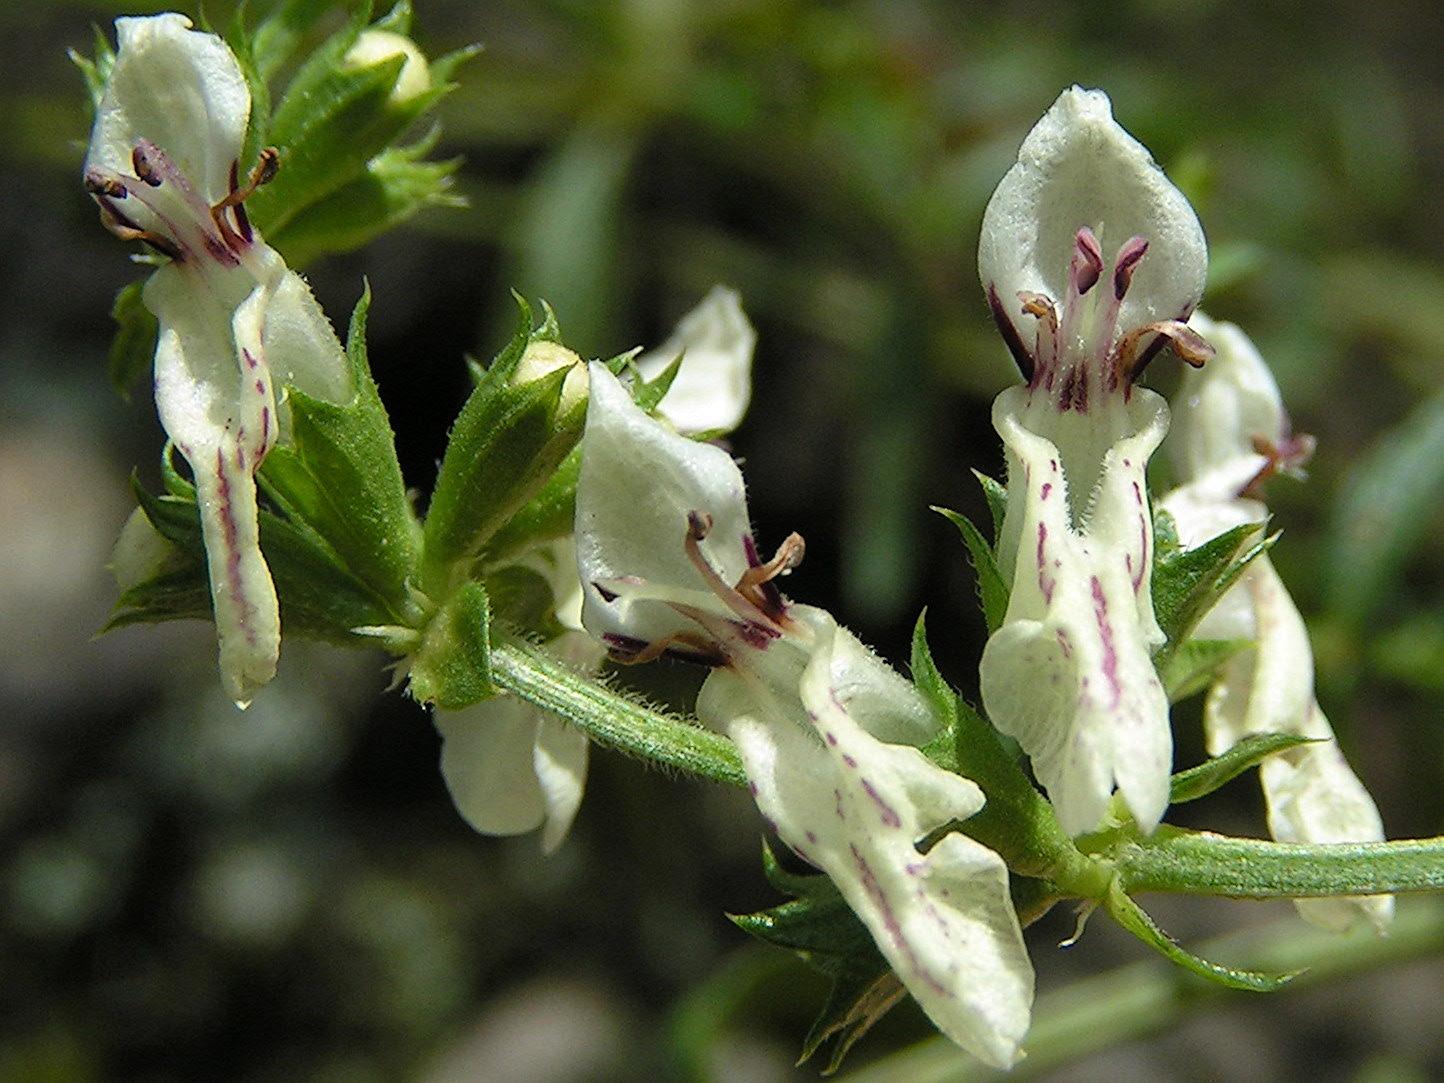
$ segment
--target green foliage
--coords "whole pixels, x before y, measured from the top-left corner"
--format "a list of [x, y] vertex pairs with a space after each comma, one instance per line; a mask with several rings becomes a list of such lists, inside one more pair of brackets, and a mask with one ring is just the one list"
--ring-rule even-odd
[[99, 107], [116, 55], [105, 33], [96, 25], [93, 37], [94, 58], [87, 58], [72, 48], [68, 54], [71, 61], [81, 73], [90, 101], [92, 112]]
[[111, 316], [117, 327], [108, 355], [108, 373], [112, 387], [124, 397], [128, 397], [130, 388], [150, 370], [157, 344], [158, 322], [141, 301], [144, 282], [136, 281], [117, 291], [111, 310]]
[[514, 558], [530, 547], [571, 535], [574, 526], [576, 487], [580, 472], [581, 448], [575, 446], [536, 494], [510, 517], [485, 545], [483, 556], [487, 564], [499, 563]]
[[478, 582], [467, 582], [455, 591], [427, 626], [420, 649], [411, 657], [408, 692], [416, 701], [450, 710], [458, 710], [490, 697], [498, 691], [492, 683], [490, 656], [490, 606], [486, 591]]
[[407, 148], [393, 144], [455, 87], [446, 80], [476, 50], [467, 49], [437, 59], [430, 66], [431, 88], [401, 99], [396, 88], [407, 58], [401, 54], [364, 66], [348, 62], [347, 54], [367, 29], [407, 34], [411, 9], [405, 1], [368, 28], [370, 4], [361, 5], [348, 23], [311, 54], [292, 78], [267, 122], [264, 114], [270, 100], [261, 78], [281, 66], [274, 55], [259, 55], [259, 49], [288, 52], [310, 16], [300, 5], [290, 4], [248, 38], [237, 25], [230, 36], [255, 95], [252, 126], [246, 143], [250, 161], [264, 144], [279, 147], [281, 168], [274, 179], [247, 200], [247, 211], [272, 244], [298, 266], [321, 254], [358, 247], [428, 205], [458, 203], [447, 191], [456, 162], [431, 163], [420, 160], [435, 144], [434, 134]]
[[396, 453], [389, 419], [368, 366], [365, 333], [370, 297], [369, 288], [357, 302], [351, 320], [346, 353], [356, 391], [351, 403], [332, 404], [290, 387], [287, 398], [291, 422], [291, 441], [273, 449], [264, 462], [260, 476], [272, 496], [286, 509], [289, 518], [316, 531], [357, 578], [385, 596], [399, 616], [408, 602], [408, 582], [416, 572], [420, 547], [420, 527], [412, 513]]
[[948, 685], [935, 664], [927, 642], [924, 613], [915, 625], [912, 643], [911, 669], [916, 687], [941, 723], [943, 733], [954, 738], [953, 756], [935, 755], [934, 760], [976, 783], [983, 791], [987, 803], [961, 826], [967, 834], [998, 852], [1013, 872], [1040, 877], [1066, 877], [1079, 870], [1083, 859], [1057, 822], [1051, 806], [1025, 775], [1016, 756], [1009, 750], [991, 724]]
[[1332, 544], [1326, 567], [1328, 591], [1334, 604], [1355, 622], [1362, 622], [1378, 610], [1383, 602], [1397, 592], [1405, 563], [1422, 540], [1430, 536], [1430, 523], [1436, 522], [1439, 499], [1444, 490], [1444, 393], [1441, 389], [1417, 404], [1402, 423], [1376, 441], [1352, 466], [1333, 513]]
[[439, 129], [433, 129], [429, 135], [412, 146], [385, 148], [369, 161], [364, 171], [325, 198], [302, 209], [288, 220], [280, 240], [288, 259], [302, 266], [327, 253], [348, 251], [360, 247], [429, 206], [461, 207], [465, 202], [450, 190], [451, 177], [460, 164], [460, 158], [437, 162], [422, 160], [434, 147]]
[[1154, 533], [1155, 543], [1152, 589], [1155, 616], [1167, 640], [1155, 654], [1155, 663], [1161, 671], [1168, 671], [1172, 657], [1197, 623], [1237, 579], [1252, 560], [1266, 552], [1278, 536], [1265, 536], [1265, 523], [1242, 524], [1194, 548], [1185, 550], [1180, 544], [1171, 517], [1159, 510], [1155, 515]]
[[1195, 767], [1172, 775], [1170, 791], [1170, 804], [1184, 803], [1206, 796], [1244, 772], [1256, 766], [1269, 756], [1300, 745], [1312, 743], [1312, 739], [1295, 735], [1276, 733], [1248, 735], [1222, 754]]
[[[260, 540], [280, 602], [282, 623], [286, 633], [351, 645], [361, 642], [351, 629], [388, 624], [394, 619], [385, 604], [349, 571], [334, 551], [314, 531], [262, 509], [260, 513]], [[159, 534], [178, 551], [153, 577], [126, 589], [107, 628], [180, 619], [211, 619], [210, 596], [199, 515], [193, 487], [170, 464], [168, 447], [163, 469], [166, 493], [153, 495], [137, 482], [131, 485], [140, 507]]]
[[572, 366], [561, 367], [539, 378], [518, 382], [514, 377], [529, 345], [552, 341], [550, 324], [532, 331], [530, 307], [520, 302], [520, 319], [516, 332], [472, 392], [454, 424], [425, 522], [423, 588], [443, 592], [458, 568], [479, 553], [497, 531], [543, 489], [579, 440], [586, 413], [585, 395], [568, 400], [563, 396], [564, 382], [577, 376]]
[[1011, 589], [1000, 571], [994, 550], [971, 521], [961, 514], [934, 505], [933, 510], [948, 519], [960, 532], [968, 550], [970, 561], [978, 577], [978, 592], [987, 629], [990, 634], [1000, 628], [1005, 618]]
[[1165, 653], [1159, 666], [1159, 676], [1171, 703], [1177, 703], [1206, 689], [1215, 679], [1221, 666], [1241, 651], [1255, 646], [1252, 640], [1213, 640], [1190, 638]]
[[762, 941], [790, 950], [832, 981], [829, 996], [803, 1043], [802, 1062], [822, 1050], [826, 1052], [825, 1075], [836, 1070], [851, 1047], [906, 993], [867, 931], [828, 877], [821, 875], [801, 876], [784, 871], [769, 846], [764, 845], [763, 862], [769, 882], [793, 900], [754, 914], [728, 916], [736, 925]]
[[992, 522], [994, 543], [995, 549], [1001, 536], [1007, 507], [1007, 489], [1006, 485], [979, 471], [973, 470], [973, 474], [982, 487], [989, 509]]
[[1110, 914], [1122, 927], [1174, 963], [1199, 976], [1228, 988], [1258, 992], [1271, 992], [1290, 982], [1298, 973], [1271, 974], [1228, 967], [1209, 962], [1185, 950], [1158, 927], [1147, 913], [1115, 882], [1109, 892], [1104, 904]]

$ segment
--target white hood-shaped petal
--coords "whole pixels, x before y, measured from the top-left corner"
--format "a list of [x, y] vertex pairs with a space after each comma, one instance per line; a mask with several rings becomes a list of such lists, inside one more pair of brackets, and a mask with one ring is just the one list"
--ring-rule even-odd
[[159, 144], [208, 205], [227, 195], [230, 167], [240, 154], [249, 119], [250, 94], [239, 65], [227, 45], [216, 35], [191, 30], [191, 21], [181, 14], [169, 13], [147, 17], [129, 17], [116, 19], [118, 52], [96, 115], [86, 164], [125, 173], [132, 171], [132, 150], [142, 138]]
[[786, 844], [830, 877], [909, 991], [946, 1036], [986, 1062], [1003, 1068], [1016, 1063], [1029, 1022], [1034, 979], [1009, 894], [1007, 870], [1000, 856], [965, 835], [949, 834], [924, 855], [915, 845], [940, 827], [973, 814], [985, 803], [978, 786], [935, 765], [914, 747], [880, 741], [875, 732], [897, 727], [869, 715], [877, 705], [890, 704], [889, 711], [925, 710], [914, 691], [818, 609], [802, 615], [811, 630], [813, 649], [798, 686], [777, 688], [746, 670], [717, 669], [708, 679], [698, 703], [699, 716], [726, 730], [738, 747], [759, 808]]
[[1074, 499], [1057, 447], [1021, 424], [1028, 392], [1019, 386], [1002, 392], [994, 404], [994, 423], [1009, 453], [1008, 505], [1000, 564], [1013, 583], [1004, 623], [988, 640], [980, 666], [981, 694], [989, 717], [1000, 730], [1015, 737], [1028, 754], [1065, 830], [1075, 835], [1098, 827], [1116, 783], [1137, 823], [1147, 832], [1159, 823], [1167, 802], [1171, 756], [1167, 698], [1151, 662], [1151, 651], [1162, 642], [1151, 601], [1152, 529], [1145, 484], [1145, 464], [1167, 429], [1168, 410], [1162, 399], [1145, 389], [1135, 389], [1126, 409], [1134, 430], [1103, 454], [1097, 483], [1080, 526], [1069, 506]]
[[682, 433], [731, 432], [740, 424], [751, 398], [751, 369], [757, 334], [742, 309], [740, 295], [735, 289], [717, 285], [680, 321], [665, 343], [636, 357], [635, 366], [648, 381], [659, 375], [681, 355], [685, 357], [658, 411]]
[[1140, 262], [1123, 303], [1117, 326], [1127, 330], [1161, 320], [1186, 318], [1201, 296], [1206, 279], [1207, 253], [1202, 227], [1186, 198], [1170, 182], [1147, 150], [1114, 120], [1106, 93], [1074, 87], [1063, 92], [1022, 143], [1017, 161], [1000, 182], [985, 211], [980, 233], [979, 268], [985, 291], [994, 292], [1017, 329], [1029, 326], [1017, 293], [1027, 290], [1061, 300], [1068, 292], [1067, 276], [1079, 227], [1092, 229], [1104, 253], [1111, 254], [1135, 236], [1149, 241], [1148, 257]]
[[[1194, 634], [1202, 639], [1245, 639], [1256, 645], [1230, 658], [1207, 696], [1203, 715], [1208, 752], [1217, 756], [1248, 735], [1283, 732], [1317, 740], [1267, 758], [1258, 769], [1267, 805], [1270, 832], [1277, 841], [1316, 844], [1383, 840], [1383, 826], [1375, 804], [1348, 765], [1315, 698], [1312, 653], [1304, 620], [1266, 554], [1257, 558], [1200, 623]], [[1262, 502], [1239, 495], [1267, 463], [1254, 441], [1275, 447], [1286, 442], [1290, 430], [1273, 377], [1253, 344], [1235, 325], [1193, 317], [1216, 348], [1216, 357], [1199, 373], [1189, 373], [1176, 396], [1176, 427], [1168, 439], [1182, 484], [1166, 496], [1161, 505], [1174, 517], [1183, 544], [1192, 548], [1241, 523], [1264, 521], [1268, 511]], [[1301, 916], [1325, 928], [1345, 930], [1362, 915], [1382, 932], [1393, 917], [1392, 896], [1297, 900]]]
[[722, 449], [680, 436], [648, 416], [602, 363], [590, 365], [590, 396], [577, 492], [576, 523], [579, 573], [584, 586], [583, 622], [590, 633], [605, 641], [612, 635], [648, 643], [695, 630], [695, 624], [658, 598], [625, 595], [608, 602], [596, 585], [647, 584], [652, 593], [665, 592], [707, 608], [720, 604], [684, 548], [691, 512], [711, 516], [711, 530], [698, 546], [722, 580], [734, 584], [748, 567], [747, 551], [751, 538], [743, 479], [733, 459]]

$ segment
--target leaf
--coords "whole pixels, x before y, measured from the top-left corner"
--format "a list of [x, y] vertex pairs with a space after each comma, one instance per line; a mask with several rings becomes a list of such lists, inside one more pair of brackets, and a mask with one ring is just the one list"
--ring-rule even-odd
[[354, 308], [345, 352], [357, 390], [352, 402], [340, 406], [290, 387], [291, 441], [272, 450], [262, 467], [261, 476], [269, 491], [281, 498], [290, 516], [303, 522], [332, 548], [352, 574], [399, 610], [404, 607], [419, 559], [420, 527], [410, 507], [388, 416], [369, 370], [364, 332], [370, 300], [369, 286]]
[[764, 871], [773, 887], [794, 897], [791, 901], [755, 914], [727, 916], [740, 928], [759, 939], [789, 950], [832, 980], [829, 996], [805, 1039], [800, 1064], [827, 1045], [825, 1075], [836, 1071], [849, 1049], [906, 993], [904, 988], [878, 950], [871, 935], [848, 906], [830, 879], [823, 875], [803, 876], [783, 871], [770, 847], [764, 844]]
[[1155, 615], [1167, 641], [1155, 655], [1155, 664], [1162, 670], [1168, 663], [1169, 657], [1187, 637], [1193, 628], [1252, 561], [1270, 548], [1278, 535], [1265, 536], [1265, 523], [1242, 524], [1194, 548], [1184, 550], [1179, 543], [1171, 516], [1161, 511], [1155, 515], [1155, 552], [1152, 587]]
[[490, 378], [474, 390], [454, 423], [424, 525], [425, 579], [429, 585], [449, 567], [478, 553], [499, 529], [543, 488], [580, 438], [581, 417], [559, 410], [568, 369], [560, 368], [544, 377], [519, 385]]
[[98, 111], [116, 56], [105, 33], [96, 25], [93, 32], [95, 54], [94, 59], [88, 58], [73, 49], [68, 52], [69, 58], [80, 72], [84, 80], [92, 111]]
[[240, 68], [251, 98], [248, 126], [239, 161], [239, 167], [243, 170], [257, 161], [261, 150], [267, 146], [271, 112], [270, 91], [255, 53], [254, 39], [245, 27], [243, 8], [238, 8], [224, 36]]
[[1273, 992], [1299, 975], [1302, 971], [1274, 974], [1227, 967], [1207, 961], [1188, 952], [1166, 935], [1116, 881], [1111, 886], [1104, 905], [1113, 918], [1125, 929], [1174, 963], [1199, 976], [1229, 988], [1259, 992]]
[[156, 318], [144, 305], [142, 298], [143, 281], [136, 281], [117, 291], [110, 313], [117, 326], [108, 357], [108, 374], [112, 387], [124, 398], [129, 399], [129, 389], [150, 371], [157, 345], [158, 325]]
[[[281, 150], [281, 169], [274, 179], [247, 199], [247, 210], [271, 243], [295, 262], [300, 262], [289, 251], [287, 234], [293, 222], [323, 201], [340, 200], [328, 213], [333, 217], [347, 208], [360, 215], [345, 189], [364, 175], [372, 161], [386, 152], [407, 129], [455, 87], [444, 80], [474, 49], [442, 59], [441, 72], [427, 91], [399, 100], [392, 94], [407, 58], [399, 54], [363, 67], [347, 62], [346, 55], [366, 26], [370, 4], [364, 4], [345, 27], [321, 45], [301, 67], [288, 86], [272, 118], [267, 138]], [[409, 22], [409, 6], [399, 5], [375, 26], [396, 33]], [[372, 200], [367, 213], [399, 214], [397, 203], [407, 202], [397, 190], [384, 191], [394, 202]], [[399, 170], [396, 187], [415, 195], [415, 185], [428, 179], [424, 171]], [[375, 226], [358, 218], [351, 237]], [[388, 167], [398, 167], [404, 159], [387, 159]], [[319, 234], [313, 227], [310, 237], [313, 247]]]
[[[392, 618], [386, 606], [339, 563], [334, 553], [311, 533], [262, 508], [259, 515], [261, 547], [270, 570], [280, 604], [283, 635], [300, 635], [352, 646], [359, 642], [353, 628], [387, 624]], [[132, 488], [140, 506], [156, 530], [182, 553], [182, 562], [124, 593], [108, 627], [187, 618], [211, 618], [210, 595], [200, 521], [193, 490], [182, 496], [189, 485], [170, 467], [169, 493], [159, 496], [150, 493], [132, 477]]]
[[1221, 640], [1204, 640], [1189, 638], [1167, 654], [1161, 667], [1159, 675], [1171, 703], [1176, 703], [1205, 689], [1215, 678], [1220, 667], [1240, 651], [1254, 646], [1254, 641], [1245, 639]]
[[1072, 859], [1081, 860], [1071, 840], [1062, 832], [1052, 808], [1023, 771], [1015, 744], [1011, 748], [988, 720], [949, 687], [934, 664], [927, 642], [923, 613], [915, 626], [912, 644], [911, 669], [915, 685], [936, 714], [945, 730], [956, 738], [951, 757], [930, 745], [922, 750], [941, 765], [975, 782], [984, 792], [987, 804], [967, 820], [966, 834], [1002, 855], [1013, 872], [1045, 876]]
[[323, 255], [354, 250], [428, 207], [463, 207], [466, 201], [452, 192], [452, 178], [462, 159], [457, 158], [436, 162], [419, 160], [434, 146], [435, 139], [430, 136], [414, 146], [388, 148], [370, 160], [360, 175], [315, 204], [310, 205], [288, 220], [283, 229], [268, 236], [297, 265], [306, 265]]
[[1315, 739], [1291, 734], [1267, 733], [1248, 735], [1219, 756], [1172, 776], [1170, 792], [1170, 804], [1185, 803], [1205, 796], [1261, 762], [1269, 756], [1303, 744], [1314, 743]]
[[450, 597], [426, 628], [421, 646], [413, 656], [408, 691], [418, 702], [452, 710], [459, 710], [495, 695], [497, 690], [491, 679], [490, 650], [490, 605], [485, 589], [477, 582], [466, 582]]
[[576, 487], [580, 472], [581, 450], [580, 445], [572, 450], [534, 497], [519, 509], [492, 537], [482, 553], [487, 563], [501, 563], [532, 547], [569, 535], [574, 530]]
[[972, 472], [981, 485], [989, 508], [993, 528], [994, 548], [996, 547], [1001, 535], [1007, 507], [1007, 490], [1006, 485], [974, 469]]
[[530, 568], [519, 565], [508, 565], [497, 569], [487, 575], [484, 585], [494, 617], [513, 628], [524, 629], [540, 641], [550, 640], [566, 631], [555, 618], [553, 589], [545, 577]]
[[632, 388], [633, 399], [640, 408], [649, 414], [654, 413], [674, 381], [684, 358], [684, 354], [680, 354], [670, 364], [651, 381], [644, 380], [639, 372], [633, 369], [636, 375]]
[[987, 629], [990, 634], [1000, 628], [1006, 615], [1011, 587], [1004, 579], [998, 566], [993, 549], [971, 521], [961, 514], [939, 506], [932, 506], [932, 510], [947, 518], [959, 530], [968, 549], [970, 560], [978, 578], [978, 592]]

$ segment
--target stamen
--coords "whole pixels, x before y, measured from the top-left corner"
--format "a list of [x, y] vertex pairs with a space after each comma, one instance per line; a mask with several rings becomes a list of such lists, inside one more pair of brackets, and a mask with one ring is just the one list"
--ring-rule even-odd
[[800, 534], [793, 532], [783, 541], [770, 561], [749, 567], [738, 580], [735, 588], [738, 593], [751, 601], [771, 619], [780, 624], [787, 618], [782, 596], [772, 581], [777, 577], [788, 574], [801, 563], [805, 553], [805, 542]]
[[1037, 380], [1052, 381], [1059, 350], [1060, 319], [1057, 308], [1052, 299], [1044, 294], [1031, 291], [1019, 291], [1018, 297], [1025, 314], [1034, 316], [1040, 321], [1036, 334], [1035, 368], [1029, 382], [1031, 387]]
[[747, 623], [764, 623], [776, 631], [781, 631], [781, 622], [770, 614], [759, 608], [756, 603], [723, 580], [700, 550], [699, 542], [707, 537], [713, 525], [713, 518], [708, 513], [693, 510], [688, 512], [688, 529], [684, 544], [687, 556], [714, 594], [723, 601], [732, 612]]
[[[249, 173], [245, 187], [238, 187], [238, 163], [232, 162], [230, 171], [229, 194], [211, 208], [212, 218], [225, 239], [233, 248], [252, 240], [253, 234], [248, 218], [241, 204], [260, 187], [274, 179], [279, 170], [279, 151], [272, 145], [261, 150], [257, 163]], [[231, 208], [237, 225], [233, 228], [226, 219], [224, 212]]]
[[608, 654], [613, 661], [625, 665], [641, 665], [655, 660], [665, 654], [688, 661], [715, 667], [725, 665], [728, 660], [709, 643], [685, 633], [673, 634], [648, 642], [615, 633], [604, 633], [602, 637], [609, 647]]
[[1157, 352], [1163, 340], [1169, 340], [1178, 356], [1195, 369], [1201, 367], [1214, 356], [1213, 347], [1194, 330], [1181, 320], [1163, 320], [1129, 330], [1119, 341], [1113, 352], [1111, 370], [1115, 379], [1131, 384], [1137, 381], [1147, 364]]
[[1094, 234], [1088, 227], [1084, 226], [1079, 229], [1075, 235], [1075, 251], [1070, 268], [1070, 281], [1078, 296], [1085, 295], [1097, 282], [1105, 268], [1100, 246]]
[[123, 183], [119, 179], [93, 171], [86, 174], [83, 182], [87, 192], [93, 196], [102, 196], [114, 199], [126, 199], [129, 194]]
[[1263, 437], [1253, 437], [1252, 444], [1255, 452], [1265, 457], [1265, 463], [1240, 491], [1239, 496], [1260, 500], [1264, 500], [1263, 485], [1273, 476], [1281, 474], [1299, 480], [1306, 480], [1307, 476], [1304, 468], [1314, 453], [1317, 442], [1314, 436], [1305, 433], [1285, 435], [1277, 444]]
[[151, 187], [160, 187], [162, 183], [162, 178], [159, 174], [144, 144], [137, 144], [132, 150], [132, 162], [136, 177]]
[[1117, 255], [1113, 275], [1113, 286], [1115, 297], [1120, 303], [1126, 294], [1136, 267], [1148, 250], [1149, 242], [1141, 236], [1135, 236], [1124, 244]]
[[157, 251], [176, 262], [183, 262], [184, 252], [177, 244], [158, 232], [139, 228], [118, 212], [103, 198], [97, 197], [101, 212], [100, 217], [103, 226], [116, 237], [124, 241], [138, 241], [148, 244]]

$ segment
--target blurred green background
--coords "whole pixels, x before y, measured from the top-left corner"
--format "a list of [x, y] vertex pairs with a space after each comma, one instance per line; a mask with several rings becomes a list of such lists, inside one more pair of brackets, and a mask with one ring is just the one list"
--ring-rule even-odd
[[[971, 469], [1001, 470], [987, 404], [1016, 375], [988, 323], [974, 268], [980, 210], [1031, 124], [1070, 82], [1108, 89], [1118, 115], [1194, 200], [1212, 245], [1209, 313], [1242, 323], [1274, 366], [1298, 428], [1320, 437], [1309, 483], [1275, 482], [1277, 563], [1315, 630], [1321, 700], [1395, 837], [1444, 831], [1444, 645], [1440, 496], [1444, 478], [1444, 29], [1431, 2], [1237, 4], [1214, 0], [996, 0], [992, 3], [705, 0], [417, 0], [417, 38], [430, 55], [483, 42], [443, 109], [442, 153], [465, 156], [455, 187], [469, 206], [435, 210], [366, 250], [306, 268], [322, 302], [339, 323], [370, 278], [372, 365], [397, 426], [408, 481], [425, 491], [468, 383], [462, 355], [490, 356], [513, 319], [509, 287], [553, 303], [569, 343], [594, 356], [654, 342], [717, 280], [739, 287], [760, 331], [753, 411], [736, 436], [763, 545], [798, 529], [809, 545], [790, 593], [829, 608], [895, 661], [924, 603], [941, 662], [970, 691], [983, 635], [961, 546], [930, 502], [983, 515]], [[620, 1081], [683, 1078], [755, 1081], [813, 1078], [791, 1064], [824, 988], [801, 964], [748, 943], [722, 916], [774, 904], [758, 864], [760, 824], [743, 795], [663, 777], [599, 752], [576, 830], [555, 857], [542, 859], [535, 839], [480, 839], [453, 812], [436, 768], [438, 742], [424, 713], [385, 688], [384, 658], [286, 642], [280, 679], [241, 716], [219, 694], [210, 629], [181, 624], [93, 638], [115, 596], [102, 568], [128, 508], [127, 473], [152, 480], [161, 434], [144, 393], [122, 402], [104, 381], [111, 295], [137, 275], [78, 185], [89, 116], [65, 48], [89, 49], [92, 25], [160, 6], [39, 0], [0, 7], [0, 225], [9, 247], [0, 311], [0, 1080]], [[1237, 993], [1171, 1034], [1090, 1058], [1049, 1079], [1414, 1080], [1444, 1078], [1444, 968], [1437, 956], [1353, 982], [1265, 999]], [[1072, 918], [1056, 914], [1030, 934], [1044, 992], [1145, 953], [1099, 918], [1070, 953], [1055, 951]], [[1184, 941], [1286, 915], [1288, 907], [1165, 899], [1148, 905]], [[1189, 825], [1261, 835], [1261, 805], [1249, 779], [1182, 813]], [[909, 1004], [856, 1049], [851, 1069], [928, 1033]], [[1202, 758], [1196, 706], [1175, 713], [1180, 766]], [[684, 696], [697, 674], [665, 665], [652, 678], [660, 695]], [[1150, 376], [1163, 391], [1177, 378], [1164, 358]]]

